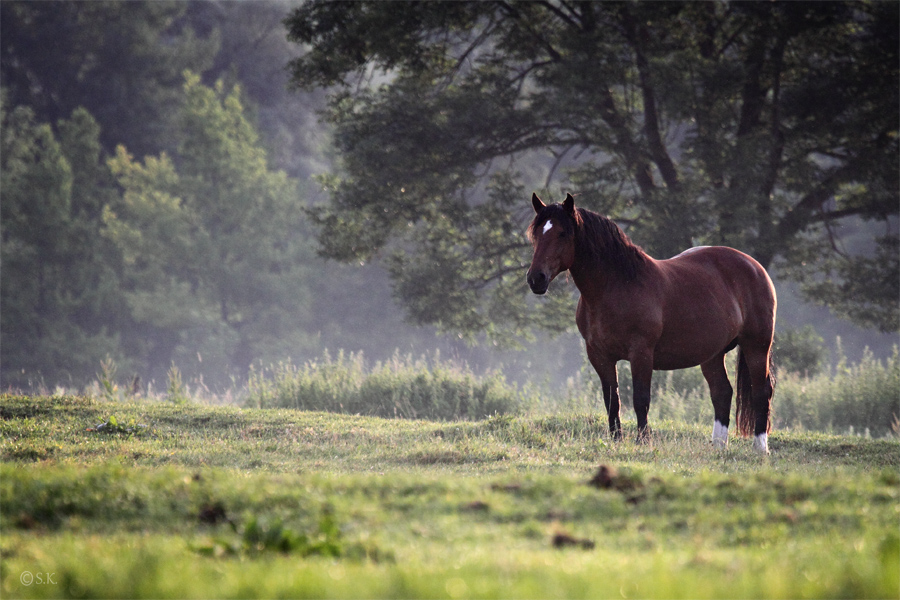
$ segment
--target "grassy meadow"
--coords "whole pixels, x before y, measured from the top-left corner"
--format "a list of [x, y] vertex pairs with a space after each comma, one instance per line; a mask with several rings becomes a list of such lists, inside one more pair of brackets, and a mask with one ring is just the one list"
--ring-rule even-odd
[[[768, 458], [753, 454], [749, 440], [735, 438], [725, 452], [710, 446], [708, 426], [681, 420], [657, 420], [652, 446], [608, 440], [605, 418], [595, 411], [521, 412], [465, 421], [385, 418], [282, 408], [247, 408], [118, 398], [7, 395], [0, 397], [0, 557], [0, 595], [5, 598], [57, 597], [564, 598], [607, 597], [709, 598], [900, 597], [900, 443], [895, 439], [774, 430]], [[625, 423], [631, 439], [635, 424]]]

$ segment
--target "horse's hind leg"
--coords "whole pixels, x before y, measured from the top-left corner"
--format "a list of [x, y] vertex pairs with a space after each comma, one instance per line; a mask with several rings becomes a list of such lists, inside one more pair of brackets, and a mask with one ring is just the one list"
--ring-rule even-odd
[[766, 347], [758, 350], [754, 349], [745, 350], [745, 357], [749, 371], [751, 381], [753, 409], [755, 416], [753, 448], [764, 454], [768, 454], [768, 432], [770, 425], [771, 400], [774, 392], [774, 380], [769, 370], [770, 348]]
[[753, 448], [764, 454], [768, 454], [768, 432], [770, 420], [771, 401], [775, 383], [769, 368], [771, 340], [764, 343], [747, 343], [742, 345], [738, 354], [737, 405], [737, 420], [742, 434], [747, 435], [752, 432], [754, 436]]
[[715, 420], [712, 437], [713, 444], [720, 448], [725, 448], [727, 444], [733, 388], [728, 378], [725, 363], [725, 354], [723, 353], [701, 365], [702, 372], [709, 386], [711, 398], [714, 409]]

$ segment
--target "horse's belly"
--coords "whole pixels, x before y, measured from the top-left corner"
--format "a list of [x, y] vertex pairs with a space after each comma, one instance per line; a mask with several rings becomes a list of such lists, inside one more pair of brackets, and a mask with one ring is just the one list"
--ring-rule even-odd
[[696, 331], [702, 331], [704, 335], [695, 335], [685, 332], [675, 335], [661, 337], [654, 349], [654, 370], [672, 370], [692, 367], [700, 365], [720, 355], [734, 340], [737, 335], [736, 327], [729, 323], [720, 322], [716, 326], [712, 323], [706, 323], [704, 328]]
[[714, 357], [724, 346], [719, 351], [708, 353], [687, 352], [673, 353], [669, 353], [657, 350], [654, 354], [654, 370], [674, 370], [694, 367], [700, 365]]

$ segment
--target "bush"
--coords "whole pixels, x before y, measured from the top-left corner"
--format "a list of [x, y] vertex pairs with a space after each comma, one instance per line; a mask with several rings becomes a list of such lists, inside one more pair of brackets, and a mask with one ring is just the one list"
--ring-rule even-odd
[[287, 362], [251, 372], [248, 389], [248, 403], [263, 408], [292, 408], [384, 417], [438, 420], [479, 419], [492, 415], [516, 412], [521, 408], [520, 394], [516, 388], [508, 384], [500, 373], [479, 377], [466, 367], [441, 361], [438, 354], [431, 361], [396, 355], [389, 361], [377, 363], [372, 369], [367, 369], [362, 354], [345, 355], [342, 351], [334, 360], [327, 353], [322, 361], [311, 361], [300, 367]]
[[900, 358], [895, 345], [893, 355], [884, 361], [876, 360], [868, 349], [858, 364], [849, 365], [843, 355], [831, 372], [812, 377], [791, 373], [781, 377], [776, 388], [775, 426], [839, 433], [854, 432], [860, 434], [866, 432], [876, 437], [898, 433], [897, 428], [900, 417]]
[[811, 376], [817, 375], [827, 363], [828, 355], [828, 350], [823, 339], [810, 324], [800, 328], [785, 328], [776, 332], [774, 343], [774, 362], [776, 374], [780, 376], [790, 372]]

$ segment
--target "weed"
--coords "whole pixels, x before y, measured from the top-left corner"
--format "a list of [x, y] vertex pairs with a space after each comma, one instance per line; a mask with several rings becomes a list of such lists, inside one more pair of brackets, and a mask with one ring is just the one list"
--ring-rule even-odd
[[166, 399], [170, 402], [177, 405], [185, 404], [190, 401], [190, 397], [189, 392], [186, 386], [183, 382], [181, 373], [177, 366], [173, 362], [167, 374], [168, 381]]
[[339, 524], [332, 508], [326, 505], [320, 512], [315, 528], [309, 531], [303, 531], [287, 525], [279, 518], [269, 518], [252, 514], [248, 515], [240, 527], [223, 518], [232, 526], [235, 536], [219, 536], [196, 543], [191, 544], [192, 549], [202, 555], [217, 557], [237, 557], [253, 559], [269, 553], [298, 556], [302, 558], [319, 557], [359, 561], [368, 560], [375, 562], [393, 561], [392, 553], [383, 551], [371, 543], [354, 542], [349, 543], [344, 540]]
[[118, 368], [114, 360], [108, 354], [105, 359], [101, 361], [101, 371], [97, 375], [97, 381], [102, 397], [106, 400], [111, 401], [119, 399], [119, 390], [118, 386], [115, 382], [115, 378]]
[[[328, 354], [299, 366], [288, 361], [265, 367], [253, 367], [245, 390], [236, 385], [222, 397], [217, 397], [199, 380], [190, 390], [174, 362], [169, 370], [166, 394], [158, 398], [179, 406], [192, 402], [207, 404], [233, 403], [240, 397], [245, 405], [260, 408], [282, 408], [395, 418], [447, 421], [465, 420], [474, 421], [494, 416], [548, 415], [544, 425], [573, 431], [588, 423], [597, 433], [598, 444], [602, 428], [596, 426], [605, 415], [599, 381], [586, 359], [581, 369], [562, 390], [546, 390], [532, 384], [519, 388], [507, 382], [500, 371], [479, 376], [466, 366], [441, 359], [439, 355], [417, 359], [397, 353], [391, 360], [368, 365], [361, 354], [339, 352], [335, 358]], [[858, 364], [850, 364], [839, 349], [837, 366], [812, 375], [781, 371], [773, 404], [775, 429], [848, 433], [878, 438], [886, 436], [900, 437], [900, 409], [896, 406], [900, 391], [900, 358], [896, 347], [893, 355], [882, 361], [866, 353]], [[714, 419], [708, 388], [699, 368], [654, 373], [650, 417], [652, 422], [670, 421], [709, 425]], [[127, 399], [114, 380], [117, 364], [107, 356], [88, 395], [112, 402]], [[622, 416], [626, 419], [634, 419], [631, 404], [632, 386], [628, 362], [618, 364]], [[529, 429], [529, 447], [546, 446], [545, 431]], [[136, 375], [128, 395], [134, 399], [141, 388]], [[586, 421], [565, 415], [596, 414]], [[144, 399], [154, 399], [150, 383]]]
[[120, 423], [118, 419], [115, 415], [110, 415], [106, 422], [98, 424], [94, 427], [88, 428], [87, 431], [109, 434], [138, 435], [147, 432], [147, 424], [136, 423], [135, 418], [131, 418], [126, 422]]
[[[867, 350], [858, 364], [850, 364], [841, 352], [838, 339], [838, 360], [835, 368], [822, 370], [813, 375], [787, 371], [780, 372], [773, 402], [773, 425], [776, 430], [790, 429], [842, 433], [867, 434], [877, 438], [887, 436], [900, 437], [900, 411], [897, 401], [900, 396], [900, 357], [896, 346], [893, 355], [882, 361], [876, 359]], [[650, 410], [651, 423], [669, 419], [689, 423], [712, 423], [713, 412], [708, 389], [699, 367], [689, 369], [654, 373]], [[545, 400], [538, 412], [603, 411], [599, 381], [586, 359], [579, 374], [571, 381], [562, 395]], [[623, 413], [632, 419], [631, 397], [632, 393], [630, 370], [627, 361], [618, 365], [620, 395]], [[730, 368], [734, 360], [725, 359]]]

